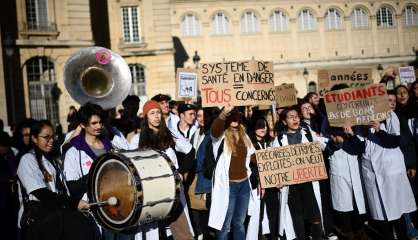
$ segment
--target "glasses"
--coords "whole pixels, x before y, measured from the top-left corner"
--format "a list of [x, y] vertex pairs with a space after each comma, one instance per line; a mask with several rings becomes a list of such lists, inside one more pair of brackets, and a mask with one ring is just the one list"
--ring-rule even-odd
[[48, 141], [53, 140], [55, 136], [54, 135], [50, 135], [42, 136], [39, 135], [38, 137], [40, 137], [44, 139], [44, 140], [48, 142]]

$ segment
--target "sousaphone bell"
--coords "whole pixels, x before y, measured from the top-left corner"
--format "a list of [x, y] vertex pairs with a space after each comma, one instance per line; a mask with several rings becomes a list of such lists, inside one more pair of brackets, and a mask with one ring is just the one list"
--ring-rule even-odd
[[121, 56], [108, 49], [101, 47], [89, 47], [80, 50], [71, 56], [66, 63], [64, 69], [64, 80], [65, 86], [71, 97], [81, 105], [90, 102], [97, 104], [106, 109], [112, 108], [120, 104], [130, 92], [132, 81], [129, 67]]

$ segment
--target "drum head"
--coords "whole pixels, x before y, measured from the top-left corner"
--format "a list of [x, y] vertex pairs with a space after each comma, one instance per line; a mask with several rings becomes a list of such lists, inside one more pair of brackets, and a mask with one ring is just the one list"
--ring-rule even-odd
[[114, 197], [118, 200], [116, 206], [104, 206], [91, 209], [98, 222], [114, 230], [123, 230], [136, 224], [135, 220], [139, 214], [136, 206], [141, 200], [141, 185], [136, 183], [139, 181], [135, 178], [135, 171], [123, 155], [117, 154], [109, 154], [101, 156], [97, 161], [95, 161], [89, 173], [89, 189], [88, 193], [90, 202], [98, 202], [107, 201], [109, 198]]
[[127, 166], [120, 161], [110, 159], [98, 168], [96, 178], [96, 187], [95, 191], [98, 201], [105, 201], [112, 197], [116, 197], [119, 203], [115, 206], [103, 206], [101, 209], [110, 222], [118, 224], [124, 223], [126, 219], [129, 219], [133, 213], [133, 211], [135, 204], [135, 186], [133, 180], [132, 175], [129, 171]]

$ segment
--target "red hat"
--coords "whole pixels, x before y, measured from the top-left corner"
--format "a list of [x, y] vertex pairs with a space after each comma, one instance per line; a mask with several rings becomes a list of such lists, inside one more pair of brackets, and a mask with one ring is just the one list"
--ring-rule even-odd
[[161, 111], [161, 108], [158, 102], [153, 100], [150, 100], [146, 102], [143, 107], [143, 115], [146, 116], [149, 111], [153, 109], [160, 109]]

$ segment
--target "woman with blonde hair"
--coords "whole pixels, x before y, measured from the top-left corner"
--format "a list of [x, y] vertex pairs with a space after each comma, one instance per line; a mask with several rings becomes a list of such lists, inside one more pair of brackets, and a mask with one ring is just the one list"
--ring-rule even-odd
[[[249, 165], [251, 156], [255, 151], [250, 139], [247, 135], [244, 127], [241, 123], [241, 117], [239, 112], [232, 106], [228, 105], [222, 111], [218, 117], [212, 124], [211, 133], [213, 145], [213, 153], [220, 153], [219, 156], [214, 156], [217, 160], [213, 176], [212, 202], [210, 210], [209, 221], [209, 226], [217, 230], [217, 239], [221, 240], [228, 239], [228, 235], [231, 226], [234, 239], [245, 239], [245, 230], [244, 223], [248, 208], [249, 199], [251, 195], [251, 188], [249, 179], [251, 172]], [[223, 151], [217, 151], [219, 147]]]

